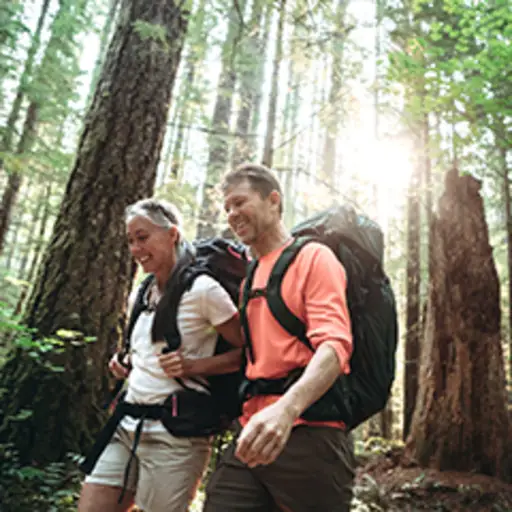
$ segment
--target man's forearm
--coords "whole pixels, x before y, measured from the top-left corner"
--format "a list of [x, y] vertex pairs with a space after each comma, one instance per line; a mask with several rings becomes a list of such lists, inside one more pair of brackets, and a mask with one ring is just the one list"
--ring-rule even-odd
[[325, 394], [339, 376], [341, 372], [341, 367], [335, 350], [327, 344], [322, 344], [316, 351], [313, 357], [302, 375], [289, 389], [281, 398], [282, 403], [290, 412], [296, 419], [311, 405]]

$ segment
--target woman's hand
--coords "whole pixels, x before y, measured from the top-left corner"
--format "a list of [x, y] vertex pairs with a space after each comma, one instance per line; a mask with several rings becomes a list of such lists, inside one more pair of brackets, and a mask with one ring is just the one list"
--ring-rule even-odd
[[109, 362], [108, 367], [110, 371], [114, 376], [118, 380], [127, 378], [130, 372], [130, 368], [129, 355], [124, 356], [122, 365], [120, 361], [121, 353], [117, 352], [119, 353], [114, 354]]
[[180, 350], [170, 352], [162, 353], [158, 357], [160, 365], [168, 378], [180, 378], [188, 376], [191, 376], [192, 366], [192, 361], [183, 357]]

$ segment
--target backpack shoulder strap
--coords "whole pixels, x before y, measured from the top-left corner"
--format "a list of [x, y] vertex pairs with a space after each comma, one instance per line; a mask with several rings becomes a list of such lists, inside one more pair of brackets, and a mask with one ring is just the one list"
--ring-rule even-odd
[[179, 270], [177, 274], [173, 275], [159, 304], [155, 316], [152, 332], [153, 342], [164, 339], [167, 342], [169, 350], [177, 350], [181, 344], [181, 336], [178, 327], [177, 317], [179, 305], [183, 294], [191, 288], [195, 280], [198, 276], [207, 272], [202, 269], [196, 269], [191, 266]]
[[287, 332], [296, 337], [309, 348], [313, 351], [313, 347], [307, 337], [307, 329], [305, 325], [287, 306], [281, 294], [281, 289], [284, 276], [290, 266], [295, 260], [302, 248], [307, 244], [315, 240], [309, 236], [301, 236], [296, 238], [288, 247], [286, 247], [275, 263], [270, 276], [267, 287], [267, 301], [269, 309], [275, 318], [279, 323]]
[[259, 261], [255, 259], [251, 261], [248, 267], [245, 282], [242, 291], [242, 299], [240, 307], [240, 320], [249, 357], [252, 363], [254, 360], [254, 356], [249, 326], [247, 316], [247, 306], [251, 296], [252, 286], [257, 266]]
[[141, 283], [137, 292], [135, 301], [132, 308], [128, 322], [124, 339], [124, 346], [123, 351], [128, 352], [130, 348], [131, 338], [132, 333], [137, 320], [142, 312], [147, 309], [147, 305], [144, 301], [144, 297], [149, 287], [152, 283], [155, 277], [151, 274], [146, 277]]
[[[192, 264], [177, 270], [179, 271], [172, 277], [168, 284], [165, 295], [162, 298], [157, 311], [158, 317], [155, 315], [152, 332], [153, 342], [163, 338], [168, 345], [163, 352], [168, 352], [176, 350], [181, 346], [181, 335], [178, 326], [177, 318], [179, 305], [183, 294], [191, 288], [196, 278], [202, 275], [209, 274], [206, 268], [196, 267]], [[208, 391], [209, 391], [209, 386], [199, 379], [192, 377], [187, 378]], [[187, 386], [182, 378], [175, 377], [175, 379], [182, 388], [192, 390], [189, 386]]]

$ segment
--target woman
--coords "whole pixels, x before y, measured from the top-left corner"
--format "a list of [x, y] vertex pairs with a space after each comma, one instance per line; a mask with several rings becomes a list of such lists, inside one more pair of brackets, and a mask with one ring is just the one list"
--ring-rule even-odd
[[[194, 280], [191, 288], [182, 295], [177, 312], [177, 323], [181, 338], [181, 348], [177, 351], [166, 353], [167, 341], [152, 341], [152, 327], [156, 308], [179, 258], [179, 250], [181, 239], [179, 213], [173, 205], [162, 200], [144, 199], [128, 207], [126, 211], [126, 231], [131, 254], [144, 271], [154, 276], [145, 294], [148, 307], [137, 319], [131, 335], [129, 361], [120, 362], [117, 353], [109, 363], [110, 370], [116, 378], [129, 378], [124, 401], [129, 404], [162, 404], [169, 395], [185, 386], [200, 390], [198, 379], [205, 376], [232, 372], [240, 367], [241, 350], [234, 350], [221, 355], [213, 356], [218, 334], [222, 336], [235, 347], [242, 347], [242, 341], [237, 309], [222, 286], [210, 276], [201, 275]], [[124, 416], [110, 441], [97, 461], [91, 474], [86, 477], [79, 503], [79, 512], [119, 512], [128, 510], [133, 502], [145, 512], [181, 512], [187, 510], [209, 458], [211, 441], [210, 437], [173, 437], [159, 420], [144, 420], [134, 463], [130, 464], [132, 447], [140, 419]], [[126, 490], [119, 504], [120, 492], [126, 485]]]

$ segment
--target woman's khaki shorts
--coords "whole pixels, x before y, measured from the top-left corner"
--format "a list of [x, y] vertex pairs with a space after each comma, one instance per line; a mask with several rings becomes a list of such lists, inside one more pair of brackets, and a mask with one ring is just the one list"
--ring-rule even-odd
[[[135, 504], [146, 512], [186, 512], [193, 498], [210, 455], [210, 440], [205, 438], [177, 438], [166, 432], [143, 433], [136, 451], [136, 455], [132, 463], [128, 480], [127, 489], [135, 492]], [[86, 477], [85, 482], [122, 488], [123, 484], [125, 469], [130, 456], [134, 433], [119, 427], [111, 441], [105, 449], [91, 474]]]

